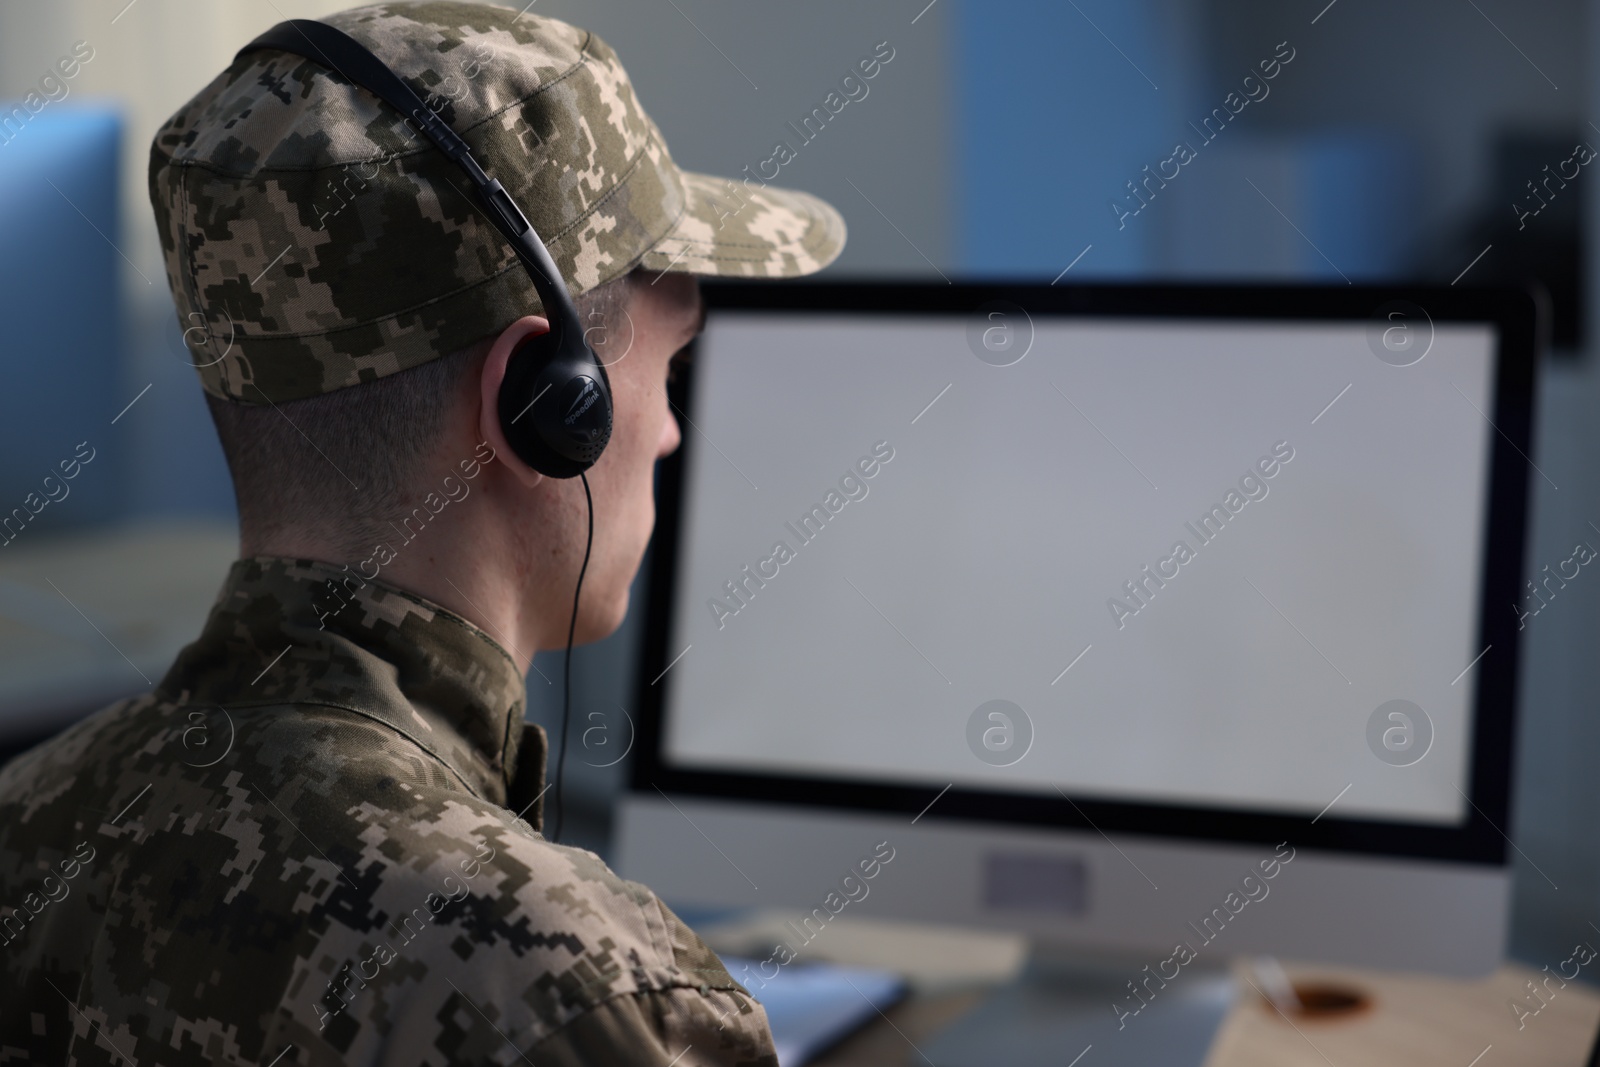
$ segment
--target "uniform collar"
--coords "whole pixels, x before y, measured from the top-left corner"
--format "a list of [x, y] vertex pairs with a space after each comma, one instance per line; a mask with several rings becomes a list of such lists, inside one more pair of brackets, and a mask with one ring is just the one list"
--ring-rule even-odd
[[439, 605], [385, 583], [364, 579], [346, 567], [315, 561], [258, 556], [234, 562], [200, 638], [184, 649], [158, 688], [180, 701], [235, 707], [305, 704], [340, 707], [386, 723], [441, 760], [476, 796], [499, 805], [537, 792], [544, 773], [545, 743], [541, 728], [524, 724], [526, 689], [522, 672], [504, 649], [476, 626]]

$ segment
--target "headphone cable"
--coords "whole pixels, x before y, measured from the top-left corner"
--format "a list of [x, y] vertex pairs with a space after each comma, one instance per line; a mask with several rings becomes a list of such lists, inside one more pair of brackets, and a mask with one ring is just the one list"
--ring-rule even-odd
[[564, 664], [562, 729], [557, 761], [555, 791], [556, 813], [550, 838], [552, 842], [559, 842], [565, 809], [563, 794], [564, 788], [564, 767], [566, 755], [571, 706], [571, 671], [572, 653], [582, 587], [592, 549], [594, 525], [594, 510], [591, 492], [586, 473], [579, 474], [584, 489], [588, 522], [588, 529], [585, 552], [575, 591]]

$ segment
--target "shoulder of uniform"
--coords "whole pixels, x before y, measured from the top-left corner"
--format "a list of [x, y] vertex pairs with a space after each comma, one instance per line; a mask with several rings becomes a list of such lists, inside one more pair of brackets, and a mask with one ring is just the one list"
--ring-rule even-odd
[[647, 887], [619, 876], [597, 855], [585, 849], [552, 843], [511, 811], [469, 794], [422, 788], [415, 808], [384, 819], [379, 852], [389, 852], [397, 862], [387, 879], [427, 893], [436, 890], [461, 905], [457, 910], [440, 905], [440, 920], [456, 919], [483, 938], [452, 950], [489, 962], [496, 956], [521, 957], [530, 952], [554, 950], [557, 955], [592, 955], [593, 974], [580, 978], [598, 987], [649, 989], [701, 984], [708, 977], [731, 983], [715, 956]]
[[[466, 793], [409, 785], [405, 805], [366, 800], [347, 813], [359, 823], [360, 857], [355, 863], [358, 906], [330, 910], [313, 949], [300, 957], [289, 987], [328, 994], [290, 1007], [295, 1016], [318, 1031], [329, 1025], [353, 1025], [366, 1039], [379, 1040], [389, 1029], [370, 1014], [382, 1002], [389, 1017], [397, 1003], [411, 1004], [417, 1013], [449, 1012], [450, 997], [493, 1001], [493, 1016], [504, 1030], [537, 1042], [617, 998], [684, 990], [696, 997], [733, 997], [721, 1010], [737, 1012], [749, 997], [704, 944], [648, 888], [620, 877], [591, 851], [549, 843], [512, 812]], [[380, 998], [366, 991], [372, 984], [386, 989]]]

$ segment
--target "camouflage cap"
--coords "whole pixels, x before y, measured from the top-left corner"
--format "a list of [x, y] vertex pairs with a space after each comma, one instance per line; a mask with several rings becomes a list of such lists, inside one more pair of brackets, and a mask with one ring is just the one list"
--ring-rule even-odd
[[[279, 402], [317, 395], [410, 368], [471, 344], [541, 306], [513, 251], [472, 202], [464, 176], [396, 111], [340, 76], [304, 58], [270, 50], [245, 53], [163, 125], [152, 144], [148, 182], [181, 329], [208, 393], [249, 403]], [[574, 296], [637, 268], [711, 275], [785, 277], [816, 272], [836, 258], [846, 240], [844, 223], [835, 209], [808, 194], [687, 172], [676, 167], [655, 125], [639, 105], [617, 56], [596, 35], [556, 20], [473, 2], [377, 3], [326, 18], [387, 62], [465, 140], [489, 174], [501, 181], [534, 223]]]

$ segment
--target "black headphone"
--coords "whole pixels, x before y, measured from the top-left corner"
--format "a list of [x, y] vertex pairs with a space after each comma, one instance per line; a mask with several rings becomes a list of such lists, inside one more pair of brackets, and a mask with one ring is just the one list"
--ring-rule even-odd
[[573, 642], [583, 581], [592, 551], [594, 520], [593, 502], [585, 472], [596, 462], [609, 441], [613, 426], [613, 402], [607, 371], [587, 342], [577, 310], [542, 240], [502, 184], [486, 175], [461, 137], [433, 112], [385, 63], [355, 39], [336, 28], [314, 20], [287, 20], [266, 31], [235, 54], [267, 49], [282, 51], [318, 62], [375, 95], [409, 118], [470, 179], [484, 214], [513, 247], [529, 275], [550, 321], [550, 332], [522, 340], [511, 353], [496, 402], [502, 434], [518, 457], [539, 473], [555, 478], [581, 477], [588, 507], [588, 539], [575, 591], [565, 659], [562, 734], [556, 774], [556, 815], [550, 841], [559, 840], [564, 808], [562, 793], [571, 696], [570, 675]]
[[613, 404], [607, 371], [587, 342], [578, 312], [545, 246], [527, 218], [499, 181], [490, 178], [472, 155], [465, 141], [380, 59], [358, 41], [333, 26], [313, 20], [297, 19], [279, 23], [246, 45], [237, 55], [268, 48], [301, 56], [326, 67], [382, 99], [414, 123], [470, 180], [484, 215], [511, 244], [528, 273], [550, 321], [550, 332], [522, 340], [511, 354], [498, 395], [498, 414], [502, 433], [516, 455], [537, 472], [557, 479], [583, 475], [598, 459], [613, 433]]

